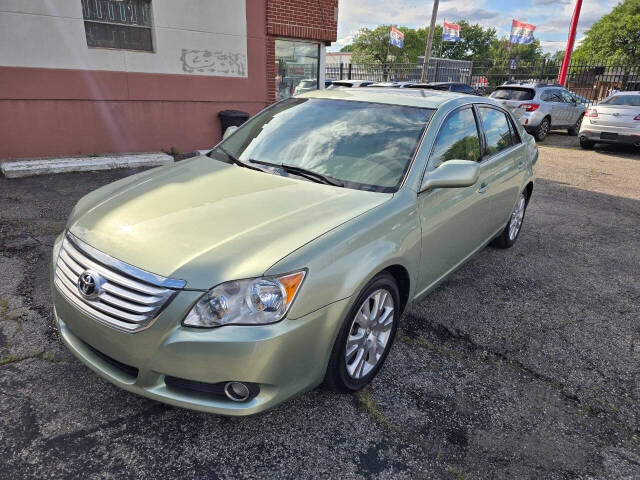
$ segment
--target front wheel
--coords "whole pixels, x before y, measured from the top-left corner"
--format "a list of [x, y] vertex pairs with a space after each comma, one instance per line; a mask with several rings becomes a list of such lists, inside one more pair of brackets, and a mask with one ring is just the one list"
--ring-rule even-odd
[[493, 240], [492, 245], [493, 246], [504, 249], [509, 248], [514, 245], [519, 235], [524, 218], [527, 204], [527, 198], [524, 192], [520, 194], [520, 195], [512, 212], [508, 223], [500, 235]]
[[574, 126], [569, 128], [567, 133], [571, 136], [577, 136], [579, 133], [581, 126], [582, 121], [584, 117], [584, 115], [580, 115], [580, 116]]
[[385, 361], [395, 336], [400, 314], [399, 291], [394, 279], [389, 273], [382, 273], [374, 278], [362, 291], [352, 309], [344, 320], [343, 325], [334, 345], [325, 377], [325, 385], [333, 390], [345, 393], [352, 393], [361, 389], [371, 382]]

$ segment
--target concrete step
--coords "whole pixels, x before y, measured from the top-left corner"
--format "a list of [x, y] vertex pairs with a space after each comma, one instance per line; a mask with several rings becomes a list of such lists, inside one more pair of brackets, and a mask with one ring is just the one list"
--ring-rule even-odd
[[6, 178], [15, 178], [38, 175], [99, 170], [106, 170], [122, 168], [132, 168], [158, 166], [174, 163], [173, 157], [164, 153], [153, 153], [89, 157], [54, 158], [13, 161], [7, 161], [0, 163], [0, 170]]

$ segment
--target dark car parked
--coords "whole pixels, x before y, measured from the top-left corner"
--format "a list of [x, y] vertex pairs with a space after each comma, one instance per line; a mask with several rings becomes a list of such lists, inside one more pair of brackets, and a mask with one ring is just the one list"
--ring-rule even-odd
[[407, 87], [410, 88], [418, 88], [431, 89], [461, 93], [479, 96], [482, 96], [478, 91], [469, 85], [464, 83], [454, 82], [431, 82], [429, 83], [414, 83]]

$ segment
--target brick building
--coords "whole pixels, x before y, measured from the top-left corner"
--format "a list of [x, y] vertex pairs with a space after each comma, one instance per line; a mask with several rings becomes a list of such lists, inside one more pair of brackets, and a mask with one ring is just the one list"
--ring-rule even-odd
[[0, 98], [0, 159], [11, 158], [83, 154], [156, 151], [173, 147], [183, 152], [211, 147], [222, 136], [217, 114], [222, 109], [239, 109], [254, 114], [275, 100], [323, 85], [326, 46], [337, 39], [338, 0], [98, 0], [0, 0]]

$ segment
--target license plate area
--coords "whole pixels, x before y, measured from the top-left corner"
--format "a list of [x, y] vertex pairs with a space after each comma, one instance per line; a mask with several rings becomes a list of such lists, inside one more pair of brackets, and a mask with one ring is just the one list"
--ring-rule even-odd
[[617, 133], [605, 132], [601, 132], [600, 137], [601, 139], [606, 140], [615, 140], [618, 138], [618, 134]]

